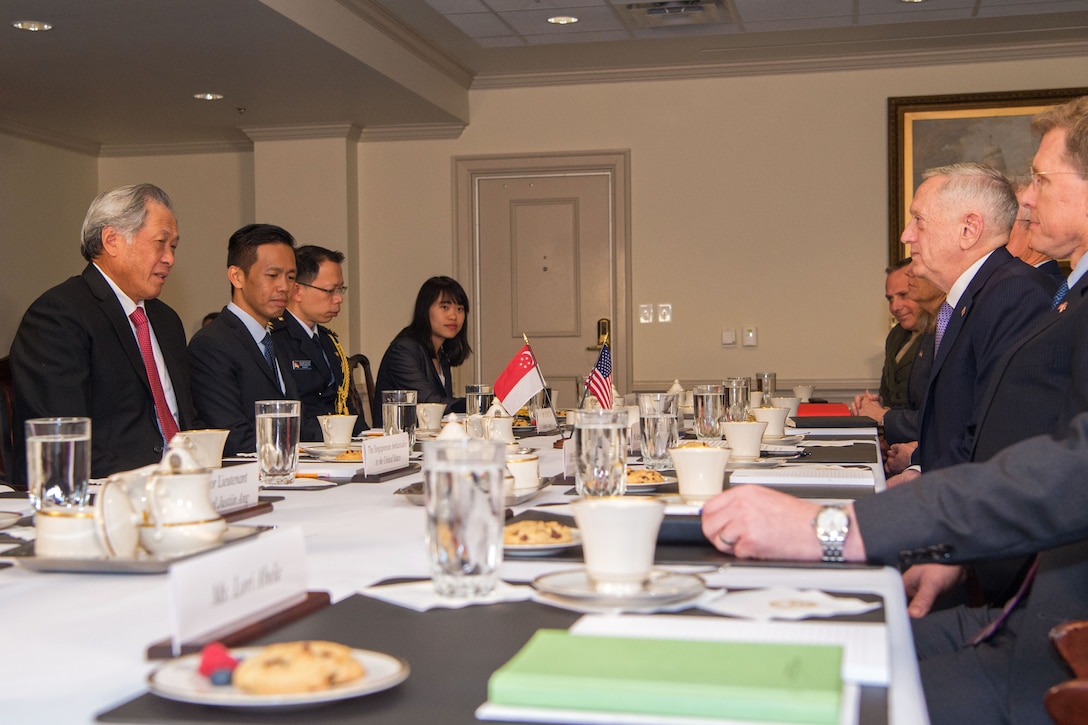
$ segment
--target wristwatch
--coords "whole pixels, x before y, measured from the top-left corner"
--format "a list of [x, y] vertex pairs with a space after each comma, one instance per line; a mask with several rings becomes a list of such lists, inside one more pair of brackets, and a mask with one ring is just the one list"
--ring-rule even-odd
[[813, 522], [816, 531], [816, 535], [822, 546], [823, 552], [822, 560], [826, 562], [844, 562], [843, 551], [844, 543], [849, 531], [849, 518], [843, 505], [829, 505], [821, 508]]

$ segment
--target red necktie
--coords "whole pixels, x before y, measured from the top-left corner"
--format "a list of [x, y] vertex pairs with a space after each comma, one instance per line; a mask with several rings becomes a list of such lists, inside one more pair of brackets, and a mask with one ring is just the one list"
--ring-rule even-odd
[[1003, 625], [1017, 605], [1021, 602], [1030, 589], [1038, 569], [1039, 560], [1037, 555], [1016, 593], [1008, 600], [999, 616], [984, 627], [969, 640], [968, 644], [974, 646], [986, 641]]
[[169, 408], [162, 386], [152, 347], [148, 321], [143, 309], [138, 307], [130, 316], [136, 330], [138, 343], [153, 396], [157, 415], [165, 442], [169, 443], [178, 431], [178, 426]]

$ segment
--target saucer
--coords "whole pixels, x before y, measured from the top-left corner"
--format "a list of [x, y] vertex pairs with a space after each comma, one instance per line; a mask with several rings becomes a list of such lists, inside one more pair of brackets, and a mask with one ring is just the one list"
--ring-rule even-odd
[[801, 434], [797, 434], [793, 435], [785, 435], [781, 436], [763, 435], [763, 441], [769, 444], [778, 445], [797, 445], [803, 440], [805, 436]]
[[531, 582], [533, 587], [540, 591], [560, 598], [577, 600], [594, 606], [638, 607], [655, 606], [698, 597], [705, 589], [705, 581], [697, 575], [676, 573], [656, 569], [652, 571], [650, 579], [642, 589], [627, 595], [604, 594], [595, 590], [586, 572], [583, 568], [541, 575]]
[[726, 470], [733, 470], [747, 468], [772, 468], [780, 466], [783, 462], [783, 458], [756, 458], [754, 459], [740, 459], [730, 460], [726, 466]]

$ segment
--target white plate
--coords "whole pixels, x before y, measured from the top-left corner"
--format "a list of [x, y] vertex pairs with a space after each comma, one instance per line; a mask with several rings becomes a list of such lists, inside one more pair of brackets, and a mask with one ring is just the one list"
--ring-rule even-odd
[[582, 538], [579, 530], [575, 528], [570, 528], [572, 541], [560, 543], [532, 544], [514, 545], [508, 544], [504, 544], [504, 553], [519, 556], [529, 556], [544, 555], [580, 546], [582, 542]]
[[[153, 670], [147, 678], [151, 692], [167, 699], [196, 704], [242, 708], [267, 708], [298, 707], [348, 699], [385, 690], [403, 682], [411, 670], [405, 661], [387, 654], [366, 650], [353, 649], [352, 654], [365, 670], [364, 676], [354, 681], [337, 686], [325, 691], [274, 695], [259, 695], [244, 693], [232, 686], [216, 686], [198, 672], [201, 654], [193, 654], [170, 660]], [[253, 656], [263, 648], [257, 647], [231, 649], [232, 656], [241, 657]]]
[[659, 482], [627, 482], [626, 489], [633, 492], [651, 491], [659, 487], [677, 483], [677, 478], [673, 476], [663, 475], [663, 481]]
[[5, 529], [16, 525], [23, 517], [23, 515], [15, 512], [0, 511], [0, 529]]
[[734, 470], [748, 468], [773, 468], [782, 465], [784, 460], [781, 456], [776, 458], [738, 459], [728, 461], [726, 468], [728, 470]]
[[336, 446], [318, 445], [312, 445], [301, 447], [301, 450], [319, 460], [330, 462], [341, 460], [337, 457], [349, 450], [360, 451], [360, 458], [348, 460], [344, 459], [343, 462], [352, 463], [361, 463], [361, 446], [353, 445]]
[[561, 598], [578, 600], [598, 606], [637, 607], [675, 602], [696, 597], [705, 592], [705, 581], [697, 575], [668, 572], [663, 570], [654, 570], [650, 580], [642, 590], [628, 595], [603, 594], [595, 590], [584, 568], [546, 574], [533, 579], [532, 584], [538, 590]]
[[776, 445], [797, 445], [803, 441], [805, 436], [803, 435], [791, 435], [777, 436], [763, 435], [763, 441], [769, 444]]

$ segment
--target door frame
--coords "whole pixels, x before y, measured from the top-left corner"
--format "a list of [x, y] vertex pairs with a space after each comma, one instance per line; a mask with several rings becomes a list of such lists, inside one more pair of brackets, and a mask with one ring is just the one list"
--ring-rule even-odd
[[[612, 323], [610, 346], [613, 350], [613, 379], [617, 390], [626, 391], [633, 378], [633, 361], [631, 320], [630, 187], [630, 150], [612, 150], [608, 151], [567, 152], [509, 155], [461, 156], [453, 158], [454, 265], [459, 279], [469, 292], [471, 300], [480, 300], [478, 189], [481, 180], [528, 176], [549, 176], [603, 174], [609, 178], [611, 243], [610, 250], [610, 316]], [[473, 356], [472, 369], [475, 382], [481, 379], [481, 332], [478, 308], [471, 305], [470, 342], [478, 353]]]

